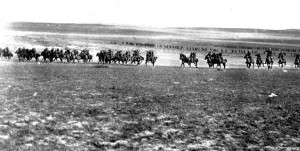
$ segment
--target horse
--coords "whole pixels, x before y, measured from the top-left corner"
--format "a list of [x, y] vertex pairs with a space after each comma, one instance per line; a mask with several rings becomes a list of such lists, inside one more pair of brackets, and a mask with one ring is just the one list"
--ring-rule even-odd
[[24, 58], [24, 52], [22, 48], [18, 48], [15, 53], [16, 53], [18, 58], [19, 62], [24, 61], [25, 56]]
[[122, 55], [121, 51], [117, 51], [117, 54], [116, 52], [112, 59], [115, 64], [117, 61], [120, 65], [120, 63], [122, 60]]
[[8, 47], [6, 47], [3, 51], [3, 57], [9, 60], [9, 59], [13, 57], [12, 51], [11, 53]]
[[107, 51], [103, 50], [99, 52], [95, 55], [98, 57], [98, 65], [101, 61], [104, 65], [105, 61], [105, 56], [106, 52]]
[[[81, 57], [79, 58], [83, 60], [83, 62], [87, 62], [88, 60], [88, 54], [83, 51], [77, 56]], [[74, 55], [73, 51], [72, 54]], [[75, 58], [74, 57], [74, 59], [75, 59]]]
[[191, 52], [190, 57], [190, 63], [194, 63], [194, 64], [196, 67], [197, 68], [198, 59], [196, 57], [196, 53], [195, 52]]
[[57, 62], [58, 57], [62, 63], [63, 62], [64, 54], [62, 48], [61, 50], [57, 49], [55, 53], [55, 59]]
[[209, 68], [213, 67], [213, 63], [211, 55], [206, 55], [205, 58], [206, 61], [207, 59], [207, 63], [209, 67]]
[[286, 65], [286, 60], [282, 57], [280, 57], [278, 63], [280, 68], [281, 66], [281, 68]]
[[268, 67], [268, 71], [270, 69], [272, 69], [273, 62], [271, 58], [271, 56], [268, 56], [266, 59], [266, 63]]
[[92, 62], [91, 61], [93, 62], [92, 58], [93, 60], [93, 56], [90, 54], [88, 54], [87, 57], [88, 62]]
[[122, 63], [125, 64], [123, 63], [127, 64], [128, 60], [129, 62], [131, 58], [130, 51], [126, 51], [125, 54], [122, 54]]
[[217, 54], [213, 53], [211, 57], [212, 57], [212, 61], [213, 67], [214, 69], [214, 64], [217, 64], [216, 69], [219, 65], [220, 67], [220, 69], [222, 64], [224, 69], [226, 68], [227, 59], [223, 59], [221, 54]]
[[140, 65], [140, 62], [141, 64], [144, 59], [144, 57], [140, 56], [139, 50], [133, 50], [133, 56], [131, 58], [131, 64], [137, 62], [137, 65]]
[[137, 65], [140, 65], [144, 59], [144, 57], [140, 56], [132, 56], [131, 60], [131, 64], [134, 63], [138, 62], [137, 63]]
[[253, 66], [253, 70], [254, 68], [254, 60], [252, 58], [248, 57], [244, 58], [246, 59], [246, 67], [250, 69], [251, 65]]
[[64, 52], [64, 58], [66, 58], [67, 62], [70, 62], [71, 58], [71, 54], [69, 50], [68, 50]]
[[146, 59], [145, 63], [147, 67], [147, 62], [151, 62], [153, 65], [153, 67], [158, 57], [152, 56], [154, 57], [147, 57], [146, 55]]
[[153, 67], [158, 57], [155, 57], [153, 53], [153, 51], [148, 51], [146, 56], [146, 60], [145, 63], [147, 67], [147, 63], [150, 62], [153, 64]]
[[45, 50], [41, 52], [41, 56], [43, 56], [43, 61], [46, 62], [47, 62], [47, 60], [48, 58], [51, 63], [51, 52], [46, 48], [47, 49], [43, 49]]
[[36, 63], [39, 59], [39, 58], [41, 55], [37, 53], [35, 53], [33, 57], [34, 59], [35, 57]]
[[186, 62], [189, 66], [190, 68], [191, 64], [190, 59], [188, 57], [181, 53], [180, 55], [180, 59], [182, 62], [181, 66], [183, 66], [184, 68]]
[[261, 58], [257, 57], [256, 62], [258, 68], [262, 67], [261, 66], [261, 65], [265, 65], [264, 64]]
[[111, 63], [112, 60], [114, 55], [113, 56], [113, 51], [109, 49], [105, 54], [104, 57], [105, 64], [106, 63], [112, 64]]

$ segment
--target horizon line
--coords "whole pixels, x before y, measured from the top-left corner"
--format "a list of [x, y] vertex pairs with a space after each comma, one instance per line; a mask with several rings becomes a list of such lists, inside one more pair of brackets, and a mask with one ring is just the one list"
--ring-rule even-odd
[[155, 28], [159, 28], [164, 29], [162, 28], [175, 29], [191, 29], [195, 28], [212, 29], [237, 29], [254, 30], [262, 30], [277, 31], [286, 30], [284, 31], [291, 30], [299, 30], [300, 32], [300, 29], [289, 28], [283, 29], [279, 29], [261, 28], [252, 28], [234, 27], [213, 27], [201, 26], [197, 26], [187, 27], [189, 26], [184, 27], [180, 26], [174, 27], [167, 26], [163, 27], [151, 26], [147, 26], [139, 25], [141, 26], [129, 24], [119, 24], [101, 23], [96, 23], [88, 22], [90, 23], [72, 22], [52, 22], [34, 21], [11, 21], [13, 22], [8, 22], [5, 24], [22, 23], [34, 23], [51, 24], [69, 24], [86, 25], [95, 25], [112, 26], [121, 26], [134, 27]]

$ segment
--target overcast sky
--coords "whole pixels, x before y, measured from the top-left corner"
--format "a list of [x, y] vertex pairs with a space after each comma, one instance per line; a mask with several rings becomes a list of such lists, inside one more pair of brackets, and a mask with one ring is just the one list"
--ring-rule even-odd
[[293, 28], [300, 29], [300, 6], [298, 0], [8, 0], [0, 2], [1, 9], [0, 16], [0, 22], [4, 23], [18, 21], [50, 22], [65, 23], [96, 23], [111, 24], [128, 25], [162, 27], [214, 27], [237, 28], [251, 28], [274, 29], [289, 29]]

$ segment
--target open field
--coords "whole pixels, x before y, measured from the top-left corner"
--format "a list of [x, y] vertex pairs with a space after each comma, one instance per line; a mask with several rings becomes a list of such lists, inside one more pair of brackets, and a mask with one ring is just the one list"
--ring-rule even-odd
[[[107, 68], [93, 64], [62, 64], [54, 63], [50, 64], [24, 63], [1, 61], [0, 66], [1, 70], [0, 75], [0, 110], [1, 114], [0, 127], [0, 148], [10, 150], [103, 150], [107, 149], [120, 150], [179, 150], [183, 149], [192, 150], [239, 150], [263, 148], [269, 150], [295, 148], [300, 147], [299, 130], [300, 109], [299, 70], [287, 70], [275, 69], [271, 71], [263, 70], [230, 69], [222, 70], [170, 67], [120, 66], [112, 65]], [[272, 92], [279, 96], [268, 97]]]
[[[299, 53], [300, 45], [300, 37], [299, 30], [286, 30], [282, 31], [250, 29], [181, 28], [154, 28], [123, 26], [79, 24], [19, 23], [14, 23], [9, 25], [6, 31], [0, 37], [1, 48], [7, 46], [13, 51], [20, 47], [30, 48], [35, 47], [40, 52], [46, 47], [54, 47], [89, 48], [93, 57], [93, 63], [55, 63], [18, 62], [16, 56], [9, 62], [0, 57], [0, 148], [4, 150], [104, 150], [256, 150], [287, 150], [291, 149], [300, 150], [300, 88], [300, 70], [294, 69], [293, 64], [294, 58], [293, 53]], [[196, 51], [199, 62], [199, 68], [180, 67], [179, 53], [184, 53], [188, 56], [191, 51], [184, 48], [189, 47], [198, 47], [224, 49], [232, 50], [229, 48], [215, 47], [218, 45], [224, 45], [250, 47], [265, 47], [295, 49], [297, 52], [288, 52], [286, 57], [287, 65], [283, 69], [276, 67], [278, 59], [274, 56], [275, 68], [269, 71], [265, 67], [261, 69], [249, 70], [245, 69], [244, 53], [224, 53], [224, 58], [228, 60], [227, 69], [223, 70], [208, 69], [204, 57], [207, 51]], [[158, 58], [156, 66], [115, 65], [97, 65], [96, 53], [103, 49], [124, 50], [141, 49], [141, 55], [145, 56], [147, 50], [152, 49]], [[159, 45], [183, 45], [184, 49], [130, 46], [121, 43], [128, 42], [152, 43]], [[276, 96], [270, 97], [273, 92]]]

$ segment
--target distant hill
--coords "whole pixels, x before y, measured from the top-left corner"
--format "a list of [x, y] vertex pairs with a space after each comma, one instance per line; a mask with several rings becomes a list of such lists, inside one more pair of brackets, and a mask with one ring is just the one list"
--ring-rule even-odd
[[226, 32], [241, 33], [258, 33], [275, 34], [292, 34], [300, 36], [300, 29], [295, 29], [277, 30], [263, 29], [259, 29], [241, 28], [219, 28], [201, 27], [187, 27], [189, 28], [183, 27], [179, 27], [177, 28], [172, 28], [175, 29], [180, 29], [199, 30], [206, 30]]
[[249, 45], [268, 45], [272, 46], [277, 45], [296, 46], [300, 46], [300, 30], [296, 29], [277, 30], [259, 29], [230, 28], [220, 28], [198, 27], [189, 27], [167, 28], [158, 28], [144, 27], [132, 26], [116, 25], [94, 24], [84, 24], [62, 23], [48, 23], [26, 22], [14, 22], [9, 25], [9, 30], [22, 31], [42, 34], [46, 33], [63, 34], [77, 34], [83, 36], [88, 36], [88, 35], [105, 38], [106, 37], [111, 37], [110, 40], [115, 41], [115, 40], [132, 41], [136, 42], [138, 41], [147, 42], [155, 40], [155, 43], [185, 43], [185, 45], [198, 45], [201, 43], [212, 44], [229, 43], [241, 45], [243, 43]]
[[100, 24], [81, 24], [61, 23], [45, 23], [25, 22], [15, 22], [10, 24], [9, 29], [17, 31], [41, 32], [64, 33], [68, 33], [89, 34], [108, 34], [129, 35], [127, 34], [136, 35], [154, 35], [165, 34], [163, 33], [149, 30], [137, 29], [135, 27], [125, 26], [108, 25]]

